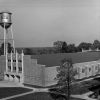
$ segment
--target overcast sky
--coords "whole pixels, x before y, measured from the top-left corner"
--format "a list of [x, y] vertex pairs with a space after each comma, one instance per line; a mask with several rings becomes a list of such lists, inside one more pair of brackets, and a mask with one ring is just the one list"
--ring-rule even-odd
[[[5, 10], [7, 10], [13, 13], [12, 15], [13, 29], [15, 42], [15, 46], [18, 47], [27, 47], [52, 46], [54, 41], [59, 40], [65, 41], [68, 43], [73, 43], [78, 44], [83, 41], [88, 42], [93, 42], [94, 39], [96, 39], [100, 40], [100, 0], [0, 0], [0, 11]], [[2, 36], [2, 29], [0, 26], [0, 39]]]

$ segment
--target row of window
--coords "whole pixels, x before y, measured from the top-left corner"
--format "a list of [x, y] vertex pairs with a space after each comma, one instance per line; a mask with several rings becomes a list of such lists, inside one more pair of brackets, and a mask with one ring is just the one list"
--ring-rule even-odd
[[[100, 66], [99, 64], [95, 66], [95, 70], [98, 70]], [[82, 68], [82, 73], [86, 72], [84, 71], [88, 69], [86, 68]], [[92, 66], [91, 68], [88, 68], [89, 72], [92, 70]], [[93, 67], [94, 67], [94, 66], [93, 65]]]
[[[8, 58], [8, 62], [11, 62], [10, 58], [9, 60]], [[18, 60], [18, 62], [22, 62], [22, 60]], [[16, 60], [13, 60], [13, 62], [16, 62]]]
[[[82, 73], [84, 73], [86, 69], [87, 68], [83, 68], [82, 71]], [[93, 69], [89, 68], [89, 70], [88, 68], [89, 72]]]
[[[21, 72], [22, 72], [22, 67], [18, 67], [18, 71]], [[13, 72], [16, 72], [16, 66], [13, 66]], [[8, 66], [8, 70], [11, 71], [11, 66]]]

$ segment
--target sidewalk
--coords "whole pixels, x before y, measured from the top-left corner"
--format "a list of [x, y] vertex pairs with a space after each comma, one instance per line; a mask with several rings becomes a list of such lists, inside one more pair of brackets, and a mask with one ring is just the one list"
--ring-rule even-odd
[[24, 85], [16, 83], [15, 82], [5, 81], [0, 81], [0, 87], [22, 87]]
[[[33, 90], [30, 92], [20, 94], [12, 96], [6, 97], [2, 99], [0, 99], [1, 100], [5, 100], [14, 98], [26, 95], [31, 93], [38, 92], [48, 92], [48, 89], [50, 88], [43, 88], [45, 89], [41, 88], [35, 88], [22, 85], [17, 83], [5, 81], [0, 81], [0, 87], [21, 87], [31, 89]], [[81, 95], [71, 95], [71, 97], [83, 99], [88, 100], [97, 100], [95, 99], [90, 98], [87, 96], [91, 94], [94, 93], [90, 91], [90, 92], [85, 93]], [[93, 79], [95, 78], [87, 78], [89, 79], [85, 79], [81, 81], [73, 83], [71, 84], [80, 83], [86, 81], [88, 81]], [[100, 76], [99, 75], [99, 77], [100, 77]]]
[[[7, 81], [0, 81], [0, 87], [27, 87], [29, 86], [24, 86], [24, 85], [13, 82]], [[71, 84], [75, 84], [87, 81], [94, 79], [94, 77], [92, 78], [85, 79], [80, 81], [74, 82]], [[98, 76], [95, 78], [99, 77], [100, 77], [100, 76]], [[46, 88], [44, 89], [48, 89], [50, 88]], [[32, 89], [34, 88], [29, 87]]]
[[1, 100], [6, 100], [15, 98], [26, 95], [37, 92], [48, 92], [48, 89], [40, 89], [42, 88], [38, 89], [25, 86], [23, 86], [23, 88], [34, 89], [32, 91], [25, 93], [15, 95], [7, 97], [0, 99]]
[[93, 99], [88, 97], [89, 95], [93, 93], [93, 92], [90, 91], [90, 92], [85, 93], [81, 95], [71, 95], [71, 97], [83, 99], [88, 100], [96, 100], [98, 99]]

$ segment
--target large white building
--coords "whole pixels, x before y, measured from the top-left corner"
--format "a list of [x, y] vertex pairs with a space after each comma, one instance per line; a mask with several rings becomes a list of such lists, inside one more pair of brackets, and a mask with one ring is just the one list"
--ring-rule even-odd
[[[59, 67], [62, 60], [65, 58], [67, 59], [70, 58], [72, 59], [73, 66], [77, 69], [77, 75], [74, 77], [77, 79], [81, 79], [91, 77], [100, 74], [100, 52], [88, 52], [74, 53], [70, 53], [52, 54], [34, 55], [24, 55], [24, 53], [18, 54], [17, 51], [15, 53], [15, 49], [13, 35], [11, 24], [12, 26], [11, 16], [13, 14], [7, 11], [8, 12], [1, 12], [0, 15], [0, 24], [2, 27], [4, 31], [4, 55], [0, 56], [0, 79], [10, 81], [16, 82], [19, 84], [36, 85], [44, 87], [53, 85], [57, 83], [57, 79], [56, 81], [55, 78], [57, 74], [57, 67]], [[14, 51], [13, 49], [13, 53], [8, 53], [8, 44], [7, 44], [9, 39], [8, 38], [8, 32], [7, 34], [9, 27], [11, 30], [11, 41]]]
[[7, 54], [7, 56], [2, 55], [1, 57], [0, 55], [0, 78], [3, 80], [11, 81], [16, 82], [19, 84], [35, 85], [44, 87], [53, 85], [57, 83], [57, 79], [56, 81], [55, 78], [57, 74], [57, 67], [59, 67], [62, 59], [66, 58], [66, 59], [70, 57], [72, 60], [74, 68], [78, 69], [77, 70], [77, 75], [74, 77], [77, 79], [82, 79], [90, 77], [94, 77], [96, 75], [100, 75], [100, 52], [86, 52], [74, 53], [70, 53], [52, 54], [34, 55], [24, 55], [24, 53], [18, 54], [17, 51], [14, 55], [14, 53]]

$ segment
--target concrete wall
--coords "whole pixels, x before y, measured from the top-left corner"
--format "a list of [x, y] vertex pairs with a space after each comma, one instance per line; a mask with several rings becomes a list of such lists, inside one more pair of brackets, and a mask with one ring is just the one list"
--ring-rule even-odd
[[[100, 60], [96, 60], [98, 61], [94, 61], [81, 63], [74, 64], [74, 68], [75, 66], [78, 70], [77, 69], [78, 72], [77, 79], [80, 79], [88, 77], [98, 75], [96, 74], [100, 74], [100, 71], [98, 71], [100, 67]], [[96, 67], [97, 67], [97, 68], [96, 69]], [[83, 70], [84, 70], [84, 71], [83, 72]]]
[[[73, 64], [73, 67], [77, 69], [78, 73], [75, 77], [77, 79], [87, 78], [91, 76], [96, 76], [94, 75], [100, 74], [100, 70], [98, 74], [98, 68], [100, 68], [100, 60], [97, 61], [94, 61], [81, 63]], [[45, 70], [45, 86], [48, 86], [56, 84], [57, 82], [55, 79], [55, 78], [57, 74], [57, 67], [58, 67], [60, 66], [55, 66], [53, 67], [46, 67]], [[97, 65], [97, 69], [96, 67]]]
[[44, 66], [37, 64], [37, 60], [35, 59], [31, 59], [29, 55], [25, 55], [24, 58], [24, 83], [27, 84], [40, 86], [44, 86], [45, 82], [44, 81], [44, 74], [45, 72], [44, 73], [44, 69], [45, 71]]
[[45, 86], [48, 86], [53, 85], [57, 83], [57, 80], [55, 80], [57, 73], [57, 67], [59, 66], [56, 66], [52, 67], [46, 67], [45, 70]]

